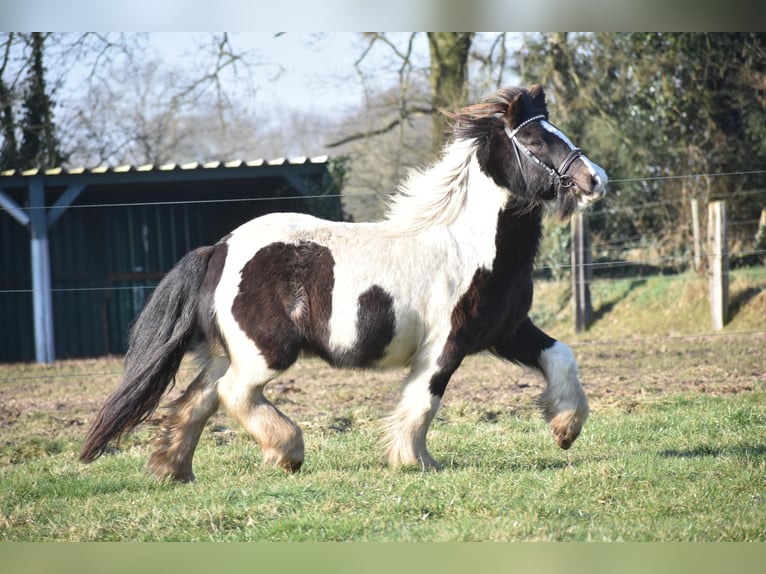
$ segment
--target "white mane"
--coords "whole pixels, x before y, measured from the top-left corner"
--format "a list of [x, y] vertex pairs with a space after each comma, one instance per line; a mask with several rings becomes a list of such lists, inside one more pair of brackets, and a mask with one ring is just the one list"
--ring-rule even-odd
[[386, 217], [387, 227], [398, 234], [414, 234], [434, 226], [448, 225], [454, 222], [465, 208], [470, 181], [474, 169], [478, 170], [478, 163], [475, 158], [476, 152], [476, 141], [461, 139], [450, 144], [446, 147], [440, 160], [426, 170], [413, 169], [399, 186], [398, 191], [389, 201]]

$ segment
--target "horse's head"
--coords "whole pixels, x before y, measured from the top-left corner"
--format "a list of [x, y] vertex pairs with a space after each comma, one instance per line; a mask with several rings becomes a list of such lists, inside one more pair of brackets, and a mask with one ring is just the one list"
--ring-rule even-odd
[[545, 96], [541, 86], [536, 85], [529, 88], [507, 88], [499, 91], [484, 103], [468, 107], [452, 117], [457, 120], [455, 131], [458, 137], [475, 137], [480, 141], [477, 153], [482, 168], [497, 184], [511, 190], [513, 201], [522, 205], [556, 202], [559, 215], [565, 219], [578, 207], [583, 207], [600, 198], [606, 191], [607, 176], [604, 170], [585, 156], [562, 131], [549, 122]]

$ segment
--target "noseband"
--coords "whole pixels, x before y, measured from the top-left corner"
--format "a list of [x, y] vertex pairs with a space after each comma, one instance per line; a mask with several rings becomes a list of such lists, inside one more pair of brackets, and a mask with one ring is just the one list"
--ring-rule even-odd
[[582, 155], [580, 148], [572, 148], [567, 156], [558, 168], [550, 166], [539, 158], [528, 148], [517, 139], [516, 135], [522, 128], [535, 121], [545, 120], [545, 115], [538, 115], [524, 121], [511, 131], [506, 125], [504, 129], [509, 139], [514, 145], [514, 149], [523, 178], [523, 171], [519, 150], [523, 151], [531, 160], [545, 170], [557, 183], [559, 187], [565, 188], [569, 188], [575, 185], [573, 178], [565, 174], [574, 161]]

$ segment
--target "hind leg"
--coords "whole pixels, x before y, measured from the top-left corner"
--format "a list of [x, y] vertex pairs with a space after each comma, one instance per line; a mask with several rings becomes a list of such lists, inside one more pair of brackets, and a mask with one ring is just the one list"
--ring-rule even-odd
[[192, 459], [206, 421], [218, 410], [219, 401], [215, 383], [227, 366], [229, 361], [223, 359], [215, 359], [206, 365], [182, 395], [169, 406], [170, 414], [162, 420], [159, 437], [155, 443], [155, 449], [147, 464], [147, 469], [160, 478], [168, 478], [181, 482], [189, 482], [195, 479], [192, 469]]
[[266, 384], [281, 372], [269, 369], [259, 355], [245, 371], [232, 365], [218, 383], [218, 393], [221, 401], [230, 413], [248, 432], [257, 442], [262, 452], [264, 465], [279, 466], [288, 471], [297, 471], [302, 465], [304, 458], [304, 443], [300, 427], [287, 417], [265, 397], [263, 392]]

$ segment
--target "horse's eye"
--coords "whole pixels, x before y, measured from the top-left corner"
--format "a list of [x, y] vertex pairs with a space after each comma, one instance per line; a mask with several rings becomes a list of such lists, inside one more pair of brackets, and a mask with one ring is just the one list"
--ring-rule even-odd
[[544, 143], [542, 140], [538, 139], [533, 139], [535, 140], [531, 140], [528, 145], [530, 145], [532, 147], [541, 147], [545, 144]]

